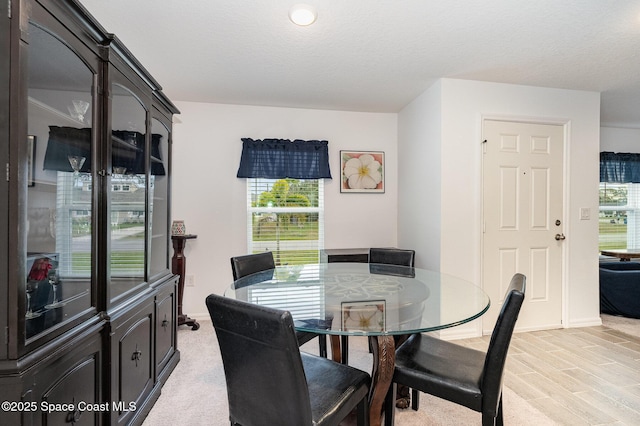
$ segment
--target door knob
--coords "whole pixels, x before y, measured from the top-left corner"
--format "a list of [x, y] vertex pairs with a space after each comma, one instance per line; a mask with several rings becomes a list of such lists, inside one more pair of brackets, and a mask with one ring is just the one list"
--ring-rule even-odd
[[565, 240], [566, 238], [567, 237], [563, 234], [556, 234], [555, 236], [555, 240], [559, 241], [561, 240]]

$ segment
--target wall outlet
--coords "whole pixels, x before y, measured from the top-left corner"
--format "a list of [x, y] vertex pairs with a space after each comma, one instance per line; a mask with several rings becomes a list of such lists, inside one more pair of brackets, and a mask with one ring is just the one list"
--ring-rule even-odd
[[194, 275], [186, 275], [185, 280], [185, 285], [188, 287], [195, 287], [195, 279]]

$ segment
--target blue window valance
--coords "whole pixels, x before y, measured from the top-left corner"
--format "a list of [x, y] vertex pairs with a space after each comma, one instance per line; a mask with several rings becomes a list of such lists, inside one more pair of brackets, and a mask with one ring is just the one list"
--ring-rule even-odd
[[600, 152], [600, 182], [613, 183], [640, 183], [640, 153], [626, 153]]
[[248, 138], [242, 138], [243, 146], [240, 164], [237, 174], [238, 178], [258, 178], [281, 179], [285, 178], [308, 179], [331, 178], [328, 153], [328, 142], [315, 140], [306, 141], [300, 140], [269, 139], [255, 140]]

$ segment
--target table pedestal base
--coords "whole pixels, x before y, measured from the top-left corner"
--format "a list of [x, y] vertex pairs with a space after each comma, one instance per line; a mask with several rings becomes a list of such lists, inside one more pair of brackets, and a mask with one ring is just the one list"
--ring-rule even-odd
[[[384, 400], [391, 386], [395, 364], [395, 359], [396, 339], [392, 336], [369, 336], [369, 344], [373, 358], [373, 366], [371, 375], [372, 381], [369, 394], [370, 416], [370, 426], [382, 426]], [[346, 363], [341, 358], [341, 354], [340, 337], [336, 335], [330, 335], [331, 350], [332, 358], [335, 362], [339, 362]], [[406, 340], [407, 336], [401, 336], [398, 345]]]
[[370, 336], [370, 346], [372, 350], [373, 360], [372, 383], [369, 394], [370, 414], [370, 426], [380, 426], [382, 423], [384, 401], [387, 393], [391, 385], [395, 366], [395, 342], [393, 336]]

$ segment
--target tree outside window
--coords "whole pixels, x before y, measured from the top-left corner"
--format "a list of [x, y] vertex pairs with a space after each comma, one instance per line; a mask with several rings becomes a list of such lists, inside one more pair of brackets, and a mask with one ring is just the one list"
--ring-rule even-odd
[[273, 251], [276, 265], [314, 263], [319, 262], [319, 254], [323, 244], [323, 181], [315, 179], [304, 180], [298, 179], [267, 179], [253, 178], [248, 180], [248, 204], [249, 212], [248, 235], [249, 252], [254, 253], [265, 251]]

